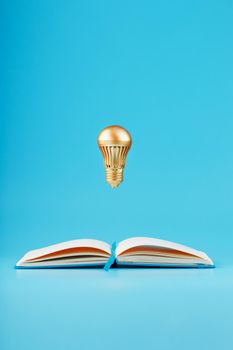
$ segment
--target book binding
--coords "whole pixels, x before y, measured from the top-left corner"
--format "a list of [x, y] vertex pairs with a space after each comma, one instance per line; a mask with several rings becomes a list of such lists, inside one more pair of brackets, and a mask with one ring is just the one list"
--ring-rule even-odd
[[104, 270], [107, 271], [108, 271], [113, 264], [114, 264], [116, 257], [116, 252], [115, 254], [117, 244], [115, 243], [117, 242], [113, 242], [111, 248], [111, 254], [108, 260], [104, 266]]

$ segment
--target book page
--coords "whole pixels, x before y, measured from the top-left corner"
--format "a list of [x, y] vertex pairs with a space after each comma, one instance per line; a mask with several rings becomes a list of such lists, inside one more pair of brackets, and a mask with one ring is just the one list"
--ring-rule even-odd
[[48, 260], [44, 261], [36, 260], [36, 262], [31, 262], [29, 261], [23, 262], [19, 265], [16, 266], [25, 266], [30, 268], [39, 267], [64, 267], [85, 266], [99, 266], [97, 265], [103, 266], [106, 262], [108, 260], [107, 258], [95, 257], [89, 257], [87, 258], [64, 258], [52, 260]]
[[[59, 255], [61, 251], [61, 256], [69, 255], [69, 249], [70, 251], [74, 250], [74, 248], [78, 249], [79, 248], [86, 248], [87, 252], [91, 250], [96, 250], [98, 253], [98, 255], [104, 255], [102, 256], [110, 255], [111, 253], [111, 246], [103, 241], [91, 239], [79, 239], [77, 240], [73, 240], [60, 243], [52, 245], [47, 247], [34, 250], [31, 251], [24, 255], [24, 256], [17, 264], [18, 267], [21, 263], [31, 260], [40, 259], [44, 257], [46, 257], [50, 255], [54, 255], [59, 256]], [[67, 251], [67, 254], [64, 254], [64, 251]]]
[[194, 249], [180, 244], [168, 241], [159, 239], [147, 237], [134, 237], [122, 241], [117, 245], [116, 252], [116, 256], [119, 256], [124, 254], [124, 252], [132, 248], [139, 247], [145, 247], [164, 248], [178, 251], [184, 253], [190, 254], [190, 255], [198, 257], [207, 261], [212, 264], [214, 264], [213, 263], [209, 257], [203, 252]]

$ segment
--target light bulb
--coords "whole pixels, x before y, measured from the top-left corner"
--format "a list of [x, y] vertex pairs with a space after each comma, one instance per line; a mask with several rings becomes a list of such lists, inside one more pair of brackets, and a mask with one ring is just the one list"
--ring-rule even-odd
[[98, 137], [98, 143], [99, 147], [104, 159], [104, 164], [106, 172], [106, 180], [112, 188], [117, 188], [123, 180], [123, 173], [126, 161], [126, 157], [132, 143], [131, 137], [128, 131], [122, 127], [115, 125], [104, 128], [100, 133]]

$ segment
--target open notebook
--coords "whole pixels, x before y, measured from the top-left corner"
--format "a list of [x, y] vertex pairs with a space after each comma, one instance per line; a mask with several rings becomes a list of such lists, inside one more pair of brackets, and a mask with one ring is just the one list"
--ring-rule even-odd
[[102, 241], [91, 239], [81, 239], [64, 242], [28, 252], [16, 264], [16, 268], [46, 268], [69, 267], [85, 267], [104, 266], [107, 271], [113, 263], [116, 266], [129, 266], [152, 267], [213, 267], [214, 265], [211, 259], [205, 253], [188, 247], [183, 245], [155, 238], [139, 237], [134, 237], [122, 241], [117, 244], [110, 245]]

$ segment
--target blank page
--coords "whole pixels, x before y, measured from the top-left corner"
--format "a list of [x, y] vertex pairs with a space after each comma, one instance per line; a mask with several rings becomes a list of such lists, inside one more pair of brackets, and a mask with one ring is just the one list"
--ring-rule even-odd
[[147, 237], [133, 237], [120, 242], [117, 246], [116, 251], [116, 256], [118, 256], [124, 252], [125, 251], [132, 248], [142, 246], [154, 247], [171, 249], [192, 255], [198, 257], [207, 261], [211, 264], [213, 264], [213, 263], [209, 257], [203, 252], [194, 249], [180, 244], [168, 241], [159, 239]]

